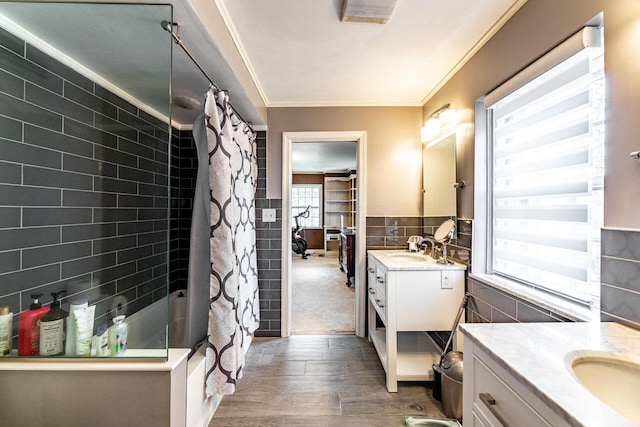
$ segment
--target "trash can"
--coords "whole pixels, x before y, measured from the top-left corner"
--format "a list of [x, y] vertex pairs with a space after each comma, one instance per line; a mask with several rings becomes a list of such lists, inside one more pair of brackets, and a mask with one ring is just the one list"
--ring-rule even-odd
[[463, 366], [463, 353], [458, 351], [452, 351], [446, 354], [442, 362], [441, 373], [441, 387], [443, 411], [446, 417], [461, 420], [462, 418]]

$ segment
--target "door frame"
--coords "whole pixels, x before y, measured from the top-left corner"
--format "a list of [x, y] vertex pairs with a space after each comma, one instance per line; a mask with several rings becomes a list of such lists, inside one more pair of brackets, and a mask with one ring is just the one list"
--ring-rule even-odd
[[356, 141], [356, 172], [357, 176], [356, 189], [356, 265], [354, 282], [355, 290], [355, 332], [357, 336], [364, 337], [365, 332], [366, 288], [366, 234], [365, 230], [366, 224], [366, 154], [367, 136], [366, 131], [342, 131], [328, 132], [283, 132], [282, 141], [282, 232], [281, 265], [282, 276], [281, 289], [281, 337], [288, 337], [291, 333], [292, 296], [291, 271], [291, 220], [290, 216], [291, 206], [292, 164], [292, 146], [294, 142], [329, 142]]

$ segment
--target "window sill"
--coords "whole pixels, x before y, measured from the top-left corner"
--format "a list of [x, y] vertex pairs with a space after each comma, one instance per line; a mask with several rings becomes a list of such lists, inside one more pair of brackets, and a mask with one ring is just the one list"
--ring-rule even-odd
[[580, 305], [555, 296], [529, 287], [508, 279], [494, 275], [482, 274], [469, 274], [469, 277], [491, 287], [522, 300], [573, 321], [599, 322], [600, 316], [599, 310], [592, 310]]

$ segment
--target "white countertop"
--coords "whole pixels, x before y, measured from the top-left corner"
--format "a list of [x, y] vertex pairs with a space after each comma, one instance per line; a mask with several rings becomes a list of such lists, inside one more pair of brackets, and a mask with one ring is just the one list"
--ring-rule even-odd
[[[421, 252], [410, 253], [405, 250], [368, 250], [367, 253], [375, 258], [391, 271], [396, 270], [466, 270], [466, 266], [457, 262], [447, 265], [437, 263], [435, 259], [431, 258], [429, 255], [425, 255]], [[399, 257], [400, 253], [410, 255], [407, 257]]]
[[497, 363], [517, 378], [529, 389], [555, 412], [572, 425], [581, 426], [633, 426], [637, 425], [614, 411], [584, 388], [570, 371], [567, 353], [582, 350], [586, 356], [591, 351], [605, 351], [617, 353], [624, 357], [636, 360], [640, 359], [640, 331], [615, 323], [604, 323], [568, 322], [557, 323], [460, 324], [461, 331], [479, 347], [495, 359]]

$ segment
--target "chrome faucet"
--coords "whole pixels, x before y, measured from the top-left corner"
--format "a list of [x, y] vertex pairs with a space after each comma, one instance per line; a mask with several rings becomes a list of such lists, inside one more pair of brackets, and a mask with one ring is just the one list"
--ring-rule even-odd
[[434, 239], [429, 237], [423, 237], [418, 243], [418, 247], [423, 247], [424, 245], [424, 254], [428, 256], [427, 249], [427, 243], [431, 243], [431, 252], [430, 256], [435, 260], [436, 256], [437, 245]]

